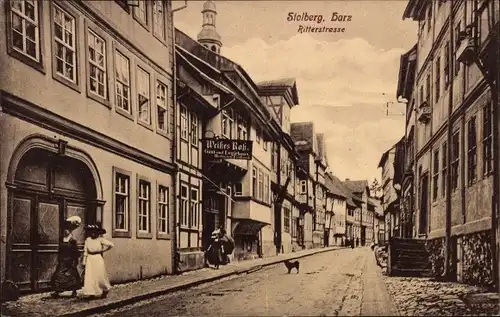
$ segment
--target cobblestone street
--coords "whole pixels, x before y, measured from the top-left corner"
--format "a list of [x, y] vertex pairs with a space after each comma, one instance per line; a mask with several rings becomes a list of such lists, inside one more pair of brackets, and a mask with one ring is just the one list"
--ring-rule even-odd
[[448, 282], [440, 282], [427, 278], [384, 277], [388, 289], [401, 316], [494, 316], [500, 314], [500, 308], [498, 295], [487, 293], [485, 289], [468, 285]]
[[257, 272], [193, 288], [187, 291], [166, 295], [111, 311], [100, 316], [206, 316], [210, 315], [237, 316], [253, 316], [302, 315], [317, 316], [396, 315], [387, 293], [380, 273], [375, 265], [372, 252], [367, 248], [345, 249], [315, 255], [300, 260], [301, 270], [297, 275], [294, 270], [289, 276], [283, 264], [268, 267]]

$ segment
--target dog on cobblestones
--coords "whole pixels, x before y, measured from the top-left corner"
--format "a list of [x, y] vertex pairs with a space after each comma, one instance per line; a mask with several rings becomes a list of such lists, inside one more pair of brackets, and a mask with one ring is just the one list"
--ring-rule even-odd
[[290, 274], [293, 268], [295, 268], [297, 272], [297, 275], [299, 272], [299, 268], [300, 264], [299, 261], [294, 261], [292, 262], [288, 260], [285, 260], [284, 263], [288, 271], [288, 274]]

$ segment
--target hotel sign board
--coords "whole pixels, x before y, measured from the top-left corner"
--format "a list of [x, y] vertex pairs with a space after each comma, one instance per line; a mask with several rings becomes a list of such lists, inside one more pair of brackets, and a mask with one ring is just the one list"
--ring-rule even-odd
[[202, 140], [203, 150], [203, 154], [209, 159], [227, 159], [248, 160], [252, 160], [252, 147], [253, 143], [252, 141], [244, 140], [218, 139], [220, 138], [206, 138]]

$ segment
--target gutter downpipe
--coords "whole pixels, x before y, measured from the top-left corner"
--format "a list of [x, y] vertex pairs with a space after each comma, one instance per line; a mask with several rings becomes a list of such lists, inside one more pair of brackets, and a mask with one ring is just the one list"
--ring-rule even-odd
[[[492, 208], [492, 228], [494, 236], [493, 239], [493, 243], [495, 247], [493, 251], [494, 259], [493, 260], [494, 265], [493, 269], [494, 273], [496, 290], [500, 294], [500, 256], [498, 251], [500, 250], [500, 243], [499, 239], [500, 235], [500, 226], [498, 222], [498, 218], [500, 205], [500, 126], [499, 122], [500, 120], [499, 106], [500, 96], [499, 82], [500, 78], [500, 64], [497, 57], [494, 67], [496, 68], [495, 89], [497, 91], [492, 91], [493, 109], [492, 120], [493, 118], [493, 163], [495, 166], [493, 167], [494, 173], [493, 178], [493, 200], [495, 204], [495, 208]], [[497, 52], [500, 51], [500, 9], [497, 17], [493, 16], [493, 21], [497, 24], [493, 31], [496, 31], [496, 46]]]
[[[186, 0], [184, 5], [178, 8], [171, 10], [172, 28], [172, 37], [173, 43], [172, 47], [173, 53], [173, 87], [174, 117], [174, 122], [173, 137], [174, 141], [172, 147], [172, 156], [173, 162], [178, 168], [177, 157], [177, 113], [178, 109], [177, 104], [177, 72], [175, 36], [174, 13], [183, 9], [187, 8], [187, 0]], [[173, 216], [174, 222], [173, 227], [174, 231], [172, 237], [173, 242], [172, 247], [172, 255], [173, 261], [172, 266], [173, 274], [179, 274], [178, 266], [180, 259], [180, 255], [178, 254], [177, 239], [178, 222], [177, 215], [177, 201], [178, 197], [174, 194], [174, 212]], [[176, 171], [176, 173], [172, 179], [173, 187], [176, 194], [177, 192], [177, 179], [178, 175]]]
[[[448, 168], [446, 183], [447, 183], [446, 190], [446, 209], [445, 226], [446, 230], [445, 235], [445, 262], [443, 275], [447, 280], [450, 276], [451, 246], [451, 224], [452, 212], [451, 208], [452, 203], [451, 199], [452, 197], [451, 182], [452, 184], [451, 169], [452, 143], [452, 123], [453, 101], [454, 72], [456, 60], [453, 59], [453, 55], [452, 53], [454, 49], [449, 48], [447, 53], [449, 56], [449, 60], [453, 60], [452, 67], [448, 67], [448, 77], [450, 82], [449, 87], [449, 92], [447, 132], [447, 170]], [[450, 43], [454, 45], [454, 20], [453, 11], [454, 3], [450, 3], [450, 16], [449, 21]]]

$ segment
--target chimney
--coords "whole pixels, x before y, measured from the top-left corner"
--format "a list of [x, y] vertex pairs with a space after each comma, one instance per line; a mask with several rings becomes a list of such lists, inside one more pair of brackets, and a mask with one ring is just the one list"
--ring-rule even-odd
[[345, 181], [350, 181], [350, 178], [345, 178]]

